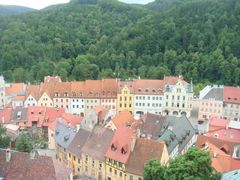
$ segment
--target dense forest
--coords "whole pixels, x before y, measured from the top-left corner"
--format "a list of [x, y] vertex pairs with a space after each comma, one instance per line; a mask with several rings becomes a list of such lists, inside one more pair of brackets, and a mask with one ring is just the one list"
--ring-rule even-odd
[[19, 14], [33, 11], [35, 10], [27, 7], [20, 6], [10, 5], [0, 5], [0, 15], [8, 15]]
[[8, 81], [24, 81], [37, 82], [43, 79], [44, 75], [59, 75], [65, 80], [74, 80], [95, 79], [104, 77], [133, 78], [154, 78], [159, 79], [166, 75], [177, 75], [181, 74], [188, 80], [192, 79], [194, 83], [213, 83], [231, 85], [240, 85], [240, 0], [158, 0], [145, 6], [129, 5], [113, 0], [72, 0], [69, 4], [52, 6], [42, 10], [16, 16], [8, 16], [0, 17], [0, 71]]

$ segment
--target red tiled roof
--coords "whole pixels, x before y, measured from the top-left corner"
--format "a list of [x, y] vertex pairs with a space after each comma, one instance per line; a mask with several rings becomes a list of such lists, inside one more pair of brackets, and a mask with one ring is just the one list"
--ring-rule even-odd
[[130, 90], [130, 94], [131, 92], [133, 95], [134, 91], [135, 82], [131, 81], [119, 81], [118, 84], [118, 92], [122, 92], [121, 91], [125, 86]]
[[228, 126], [230, 121], [225, 119], [218, 118], [214, 117], [211, 117], [209, 124], [209, 126], [219, 127], [223, 127], [224, 128]]
[[230, 129], [223, 129], [212, 131], [207, 133], [206, 136], [212, 137], [216, 137], [222, 140], [226, 140], [232, 142], [240, 143], [240, 130], [236, 129], [232, 129], [228, 128]]
[[37, 101], [38, 100], [40, 91], [40, 86], [38, 85], [31, 85], [27, 86], [26, 94], [25, 98], [28, 98], [29, 95], [33, 96], [33, 99], [34, 97]]
[[161, 95], [163, 94], [164, 86], [164, 81], [162, 80], [137, 80], [136, 79], [135, 84], [134, 90], [135, 94], [161, 94]]
[[[70, 96], [73, 97], [81, 97], [85, 95], [85, 82], [71, 82], [71, 91]], [[77, 96], [74, 96], [74, 92], [75, 94]]]
[[225, 103], [229, 103], [240, 104], [240, 87], [233, 87], [225, 86], [224, 89], [224, 98], [223, 98]]
[[[106, 157], [117, 161], [122, 163], [126, 163], [128, 161], [130, 154], [131, 144], [131, 140], [134, 134], [133, 130], [127, 127], [121, 126], [116, 131], [114, 135], [110, 146], [107, 151], [106, 156]], [[125, 152], [122, 151], [124, 150]]]
[[0, 111], [0, 124], [9, 124], [11, 119], [11, 110], [9, 109], [3, 109], [1, 110]]
[[130, 124], [134, 121], [134, 117], [133, 116], [128, 110], [123, 110], [125, 111], [122, 111], [113, 118], [112, 121], [114, 124], [116, 128], [117, 128], [124, 125]]
[[[164, 84], [174, 85], [178, 83], [179, 79], [179, 77], [173, 76], [165, 76], [164, 79]], [[183, 84], [186, 85], [190, 85], [184, 80], [182, 80]]]
[[6, 89], [5, 90], [7, 95], [16, 94], [16, 95], [20, 93], [24, 90], [24, 83], [14, 83], [9, 86], [11, 87], [6, 87]]

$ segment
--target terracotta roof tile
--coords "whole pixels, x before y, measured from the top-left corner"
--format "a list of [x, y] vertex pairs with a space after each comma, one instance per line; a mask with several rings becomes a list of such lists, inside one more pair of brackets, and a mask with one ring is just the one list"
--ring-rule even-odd
[[[116, 130], [109, 148], [108, 149], [106, 155], [106, 157], [117, 161], [123, 163], [127, 163], [128, 160], [130, 156], [131, 140], [134, 134], [133, 130], [127, 127], [123, 126], [121, 126]], [[125, 152], [122, 151], [124, 150]]]
[[6, 90], [6, 95], [18, 95], [22, 93], [24, 93], [25, 89], [25, 84], [23, 83], [14, 83], [9, 86], [11, 87], [6, 87], [5, 92]]
[[134, 90], [135, 94], [158, 94], [163, 95], [164, 85], [164, 81], [162, 80], [136, 80], [134, 85]]
[[133, 115], [127, 110], [123, 110], [125, 111], [122, 111], [113, 118], [112, 121], [116, 127], [117, 128], [124, 125], [131, 124], [133, 123], [134, 119]]
[[240, 87], [233, 87], [225, 86], [224, 89], [224, 102], [229, 103], [240, 104]]

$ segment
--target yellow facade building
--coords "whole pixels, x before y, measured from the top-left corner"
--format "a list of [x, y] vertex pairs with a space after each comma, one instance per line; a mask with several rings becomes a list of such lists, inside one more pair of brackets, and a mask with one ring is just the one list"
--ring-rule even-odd
[[129, 112], [133, 113], [134, 109], [134, 82], [125, 81], [123, 82], [119, 82], [118, 86], [117, 103], [117, 111], [120, 112], [124, 110], [128, 110]]

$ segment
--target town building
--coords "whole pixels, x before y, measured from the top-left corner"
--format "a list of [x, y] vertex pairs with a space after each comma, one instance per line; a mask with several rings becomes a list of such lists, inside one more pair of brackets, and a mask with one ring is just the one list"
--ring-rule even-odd
[[105, 155], [111, 143], [114, 133], [114, 132], [108, 129], [98, 126], [96, 126], [92, 131], [81, 151], [82, 151], [81, 171], [83, 175], [97, 179], [106, 179], [105, 168]]
[[81, 160], [82, 154], [82, 149], [84, 145], [88, 139], [89, 135], [90, 137], [91, 132], [86, 130], [82, 128], [80, 128], [74, 137], [74, 138], [67, 148], [68, 154], [68, 163], [73, 170], [73, 173], [74, 177], [78, 177], [78, 178], [82, 176], [82, 172], [81, 170], [82, 168], [81, 164], [82, 158]]
[[132, 81], [120, 81], [118, 84], [117, 104], [117, 111], [118, 113], [124, 110], [128, 110], [132, 115], [134, 111], [134, 82]]
[[223, 113], [223, 86], [219, 86], [216, 85], [212, 86], [207, 86], [200, 92], [199, 103], [199, 108], [198, 119], [207, 120], [208, 120], [212, 117], [219, 118], [221, 118]]
[[236, 121], [240, 121], [240, 87], [231, 87], [225, 86], [224, 88], [223, 105], [223, 117], [227, 119]]
[[169, 115], [179, 116], [184, 115], [188, 117], [190, 117], [192, 108], [193, 92], [193, 86], [192, 81], [190, 85], [185, 81], [184, 81], [182, 76], [177, 77], [167, 76], [165, 77], [164, 78], [164, 114]]
[[5, 101], [7, 106], [8, 104], [12, 103], [13, 98], [17, 96], [25, 96], [26, 90], [26, 86], [27, 88], [26, 84], [22, 83], [10, 83], [12, 84], [7, 84], [5, 88]]
[[24, 107], [35, 106], [37, 106], [38, 102], [37, 104], [38, 100], [40, 91], [40, 85], [28, 85], [26, 91], [24, 103]]
[[200, 135], [197, 138], [196, 145], [198, 148], [209, 151], [210, 153], [211, 161], [213, 169], [217, 172], [221, 173], [230, 171], [240, 169], [240, 143], [232, 142], [225, 140], [219, 139], [215, 137], [211, 137]]
[[125, 180], [126, 172], [126, 165], [130, 157], [132, 147], [133, 147], [134, 140], [133, 136], [135, 136], [134, 132], [131, 128], [123, 126], [117, 129], [109, 146], [105, 156], [106, 158], [106, 162], [105, 160], [106, 166], [105, 170], [106, 172], [106, 179], [109, 180]]
[[163, 110], [163, 106], [164, 106], [163, 102], [164, 102], [163, 98], [164, 98], [163, 94], [164, 88], [164, 81], [162, 80], [136, 80], [134, 84], [134, 115], [141, 115], [146, 113], [149, 112], [149, 113], [162, 114]]
[[85, 86], [84, 82], [71, 82], [71, 86], [70, 101], [70, 112], [73, 114], [81, 115], [83, 118], [85, 115], [85, 107], [84, 100], [85, 90]]

